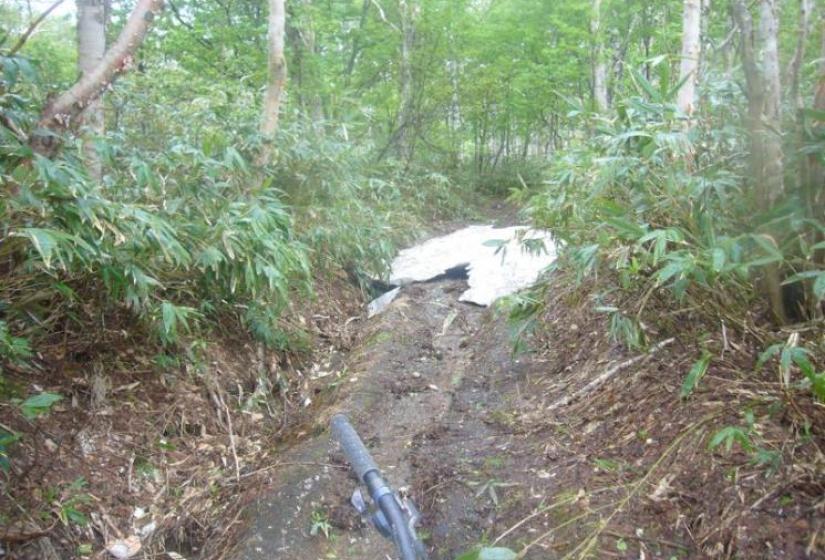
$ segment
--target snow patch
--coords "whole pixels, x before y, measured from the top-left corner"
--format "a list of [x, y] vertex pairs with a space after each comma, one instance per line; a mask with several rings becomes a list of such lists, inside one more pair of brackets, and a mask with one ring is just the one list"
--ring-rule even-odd
[[[392, 264], [390, 283], [399, 286], [431, 280], [459, 267], [467, 266], [469, 274], [469, 288], [459, 297], [461, 301], [487, 306], [502, 297], [531, 286], [539, 276], [556, 258], [556, 246], [550, 234], [520, 226], [497, 228], [491, 225], [473, 225], [444, 236], [431, 239], [419, 245], [401, 251]], [[533, 247], [543, 245], [543, 249], [535, 252], [527, 249], [524, 239]]]

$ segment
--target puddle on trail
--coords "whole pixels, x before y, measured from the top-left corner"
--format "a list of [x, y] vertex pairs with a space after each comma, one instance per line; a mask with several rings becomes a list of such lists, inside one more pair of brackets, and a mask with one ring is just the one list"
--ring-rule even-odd
[[[550, 234], [520, 226], [500, 228], [490, 225], [472, 225], [444, 236], [434, 238], [413, 247], [401, 251], [392, 264], [390, 283], [395, 286], [405, 286], [413, 283], [429, 281], [461, 272], [466, 269], [469, 287], [459, 296], [459, 301], [488, 306], [501, 297], [512, 294], [533, 284], [539, 276], [556, 258], [556, 246]], [[377, 299], [371, 307], [372, 316], [393, 299], [394, 295]]]

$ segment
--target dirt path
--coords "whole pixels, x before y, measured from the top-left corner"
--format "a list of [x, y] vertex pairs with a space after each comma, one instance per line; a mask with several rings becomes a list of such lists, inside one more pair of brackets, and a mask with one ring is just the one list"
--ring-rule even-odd
[[[548, 294], [541, 335], [531, 342], [536, 353], [514, 358], [506, 321], [489, 310], [457, 301], [467, 282], [453, 279], [407, 286], [384, 313], [363, 323], [362, 343], [351, 353], [340, 376], [328, 377], [332, 405], [321, 410], [312, 436], [288, 450], [260, 489], [261, 498], [250, 515], [250, 530], [232, 558], [251, 560], [372, 560], [394, 558], [391, 547], [363, 524], [347, 502], [356, 483], [338, 450], [330, 443], [326, 427], [333, 412], [347, 412], [392, 484], [410, 494], [424, 515], [421, 532], [433, 560], [455, 560], [461, 553], [482, 543], [511, 547], [525, 560], [603, 558], [682, 560], [696, 558], [820, 558], [823, 525], [820, 444], [800, 448], [800, 453], [815, 453], [813, 460], [789, 462], [775, 479], [743, 453], [709, 453], [707, 439], [722, 426], [740, 423], [738, 411], [729, 406], [753, 381], [731, 378], [722, 399], [717, 386], [689, 400], [679, 398], [679, 388], [696, 355], [697, 332], [663, 317], [650, 323], [651, 342], [672, 341], [666, 346], [652, 344], [653, 351], [629, 350], [604, 335], [604, 318], [572, 280], [558, 277]], [[582, 399], [557, 407], [558, 400], [586, 388], [596, 376], [627, 363], [634, 364]], [[790, 441], [794, 422], [762, 416], [775, 441]], [[742, 364], [754, 360], [744, 343], [738, 344]], [[788, 481], [777, 491], [776, 480]]]
[[[467, 286], [461, 279], [409, 286], [385, 312], [368, 323], [364, 345], [350, 357], [344, 376], [334, 382], [340, 384], [340, 396], [318, 425], [319, 429], [334, 411], [347, 411], [394, 487], [409, 489], [417, 503], [426, 503], [427, 484], [432, 480], [434, 466], [421, 456], [425, 441], [449, 414], [455, 401], [468, 402], [468, 396], [455, 397], [467, 373], [485, 369], [476, 336], [482, 328], [487, 313], [483, 308], [458, 302], [458, 296]], [[347, 503], [355, 484], [343, 464], [343, 459], [329, 443], [328, 434], [324, 433], [296, 446], [283, 457], [283, 463], [292, 464], [272, 473], [269, 487], [260, 488], [265, 498], [258, 503], [250, 533], [235, 557], [249, 559], [348, 559], [383, 558], [392, 551], [373, 531], [365, 529]], [[460, 448], [445, 448], [438, 455], [448, 456], [462, 452]], [[466, 437], [483, 438], [488, 434], [482, 429]], [[494, 345], [506, 349], [506, 339]], [[440, 533], [439, 528], [433, 525], [431, 532]], [[435, 558], [448, 558], [436, 553]]]

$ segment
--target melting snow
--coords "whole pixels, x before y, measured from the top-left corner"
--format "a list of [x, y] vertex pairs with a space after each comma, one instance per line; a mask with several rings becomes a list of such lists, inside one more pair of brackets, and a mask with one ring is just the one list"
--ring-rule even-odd
[[[392, 264], [390, 283], [399, 286], [430, 280], [459, 267], [467, 266], [469, 275], [469, 288], [459, 297], [461, 301], [487, 306], [499, 298], [530, 286], [537, 280], [541, 272], [556, 259], [555, 245], [549, 233], [521, 227], [496, 228], [490, 225], [474, 225], [441, 237], [434, 238], [414, 247], [401, 251]], [[520, 239], [543, 241], [544, 249], [538, 252], [527, 250]]]

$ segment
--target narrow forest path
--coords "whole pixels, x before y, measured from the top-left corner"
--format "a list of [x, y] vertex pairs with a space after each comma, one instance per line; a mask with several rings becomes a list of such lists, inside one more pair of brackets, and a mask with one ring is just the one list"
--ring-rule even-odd
[[[470, 474], [491, 466], [489, 457], [507, 448], [509, 437], [489, 427], [499, 396], [495, 390], [503, 381], [517, 376], [525, 364], [511, 357], [509, 340], [502, 318], [496, 318], [488, 309], [458, 300], [468, 286], [466, 279], [443, 279], [407, 286], [385, 311], [365, 323], [361, 346], [352, 352], [341, 375], [332, 382], [338, 385], [338, 398], [317, 424], [319, 432], [334, 412], [346, 411], [395, 488], [407, 490], [424, 511], [423, 529], [435, 560], [453, 558], [456, 553], [477, 543], [492, 520], [488, 493], [477, 498], [479, 478]], [[391, 557], [392, 548], [372, 530], [365, 527], [347, 502], [356, 483], [326, 431], [297, 445], [282, 455], [281, 467], [273, 471], [251, 516], [251, 528], [234, 558], [299, 560], [330, 558], [349, 560]]]
[[[506, 315], [461, 300], [469, 281], [447, 275], [403, 287], [394, 301], [379, 315], [359, 322], [359, 342], [336, 371], [322, 378], [315, 418], [301, 441], [284, 451], [262, 480], [254, 506], [247, 511], [248, 529], [231, 558], [242, 560], [374, 560], [395, 558], [391, 545], [364, 524], [348, 503], [356, 482], [341, 453], [329, 439], [328, 422], [333, 413], [346, 412], [392, 485], [411, 496], [423, 515], [420, 531], [433, 560], [453, 560], [479, 544], [510, 547], [524, 560], [607, 558], [639, 559], [738, 558], [814, 558], [822, 519], [817, 510], [822, 499], [816, 461], [798, 475], [795, 507], [766, 484], [774, 484], [761, 467], [742, 459], [750, 471], [731, 485], [728, 456], [707, 452], [707, 438], [722, 426], [737, 422], [738, 413], [722, 400], [680, 399], [680, 385], [695, 356], [699, 333], [665, 314], [649, 324], [651, 344], [649, 349], [628, 349], [604, 334], [604, 316], [594, 309], [585, 289], [560, 273], [551, 278], [541, 330], [531, 339], [532, 352], [514, 357]], [[787, 425], [773, 424], [776, 441], [787, 440]], [[743, 386], [734, 380], [727, 398], [734, 399]], [[595, 378], [604, 381], [593, 390]]]
[[[448, 413], [467, 370], [479, 367], [472, 342], [481, 325], [485, 311], [479, 307], [458, 302], [458, 296], [467, 286], [462, 280], [449, 280], [410, 287], [382, 314], [370, 321], [362, 347], [351, 356], [343, 378], [344, 394], [321, 422], [335, 411], [347, 411], [395, 488], [411, 488], [414, 496], [421, 502], [421, 489], [412, 486], [420, 480], [417, 445]], [[250, 535], [238, 558], [284, 559], [331, 558], [347, 559], [380, 558], [391, 550], [375, 533], [364, 528], [348, 504], [348, 497], [356, 484], [325, 433], [290, 450], [283, 458], [283, 463], [295, 465], [273, 473], [270, 488], [261, 489], [268, 496], [259, 503]], [[321, 530], [312, 536], [312, 527], [327, 522], [331, 525], [330, 538], [325, 538]]]

